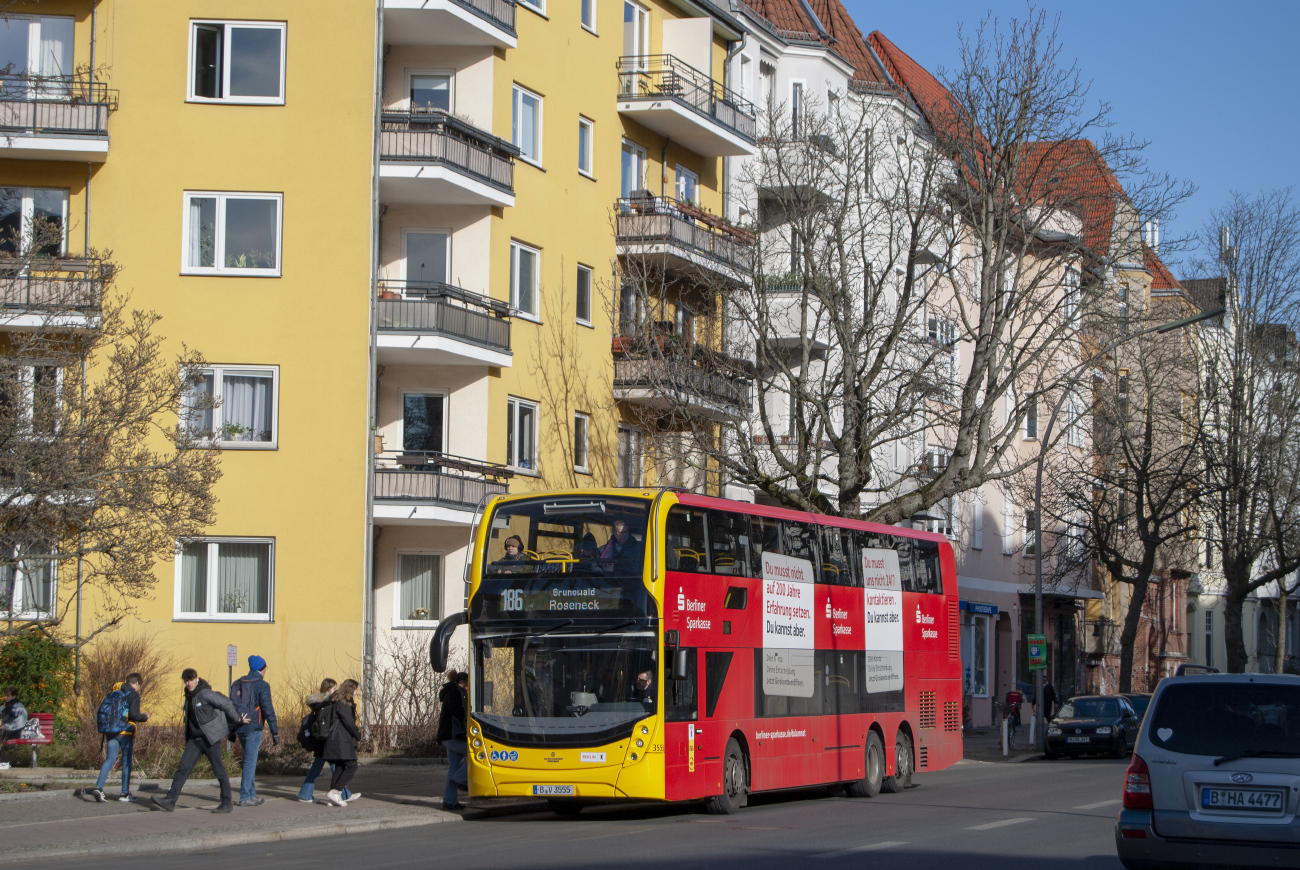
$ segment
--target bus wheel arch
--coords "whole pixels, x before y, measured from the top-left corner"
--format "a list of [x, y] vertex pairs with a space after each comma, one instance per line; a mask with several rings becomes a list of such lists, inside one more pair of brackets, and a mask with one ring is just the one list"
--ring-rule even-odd
[[896, 735], [894, 751], [895, 774], [884, 778], [881, 789], [888, 793], [899, 793], [913, 785], [912, 778], [915, 768], [915, 740], [908, 724], [905, 720], [899, 727]]
[[722, 793], [707, 798], [705, 802], [706, 811], [712, 814], [733, 814], [746, 805], [749, 788], [749, 754], [742, 734], [733, 733], [728, 739], [723, 761]]

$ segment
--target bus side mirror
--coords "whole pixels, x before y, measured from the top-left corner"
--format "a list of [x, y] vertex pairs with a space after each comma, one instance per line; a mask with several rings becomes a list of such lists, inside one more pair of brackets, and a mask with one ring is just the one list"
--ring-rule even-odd
[[687, 674], [689, 667], [689, 658], [691, 650], [684, 648], [678, 648], [675, 652], [673, 662], [673, 674], [672, 678], [676, 680], [683, 680], [687, 678]]
[[445, 617], [439, 624], [430, 643], [429, 653], [431, 666], [435, 672], [442, 673], [446, 671], [451, 639], [456, 628], [467, 622], [467, 612], [464, 611]]

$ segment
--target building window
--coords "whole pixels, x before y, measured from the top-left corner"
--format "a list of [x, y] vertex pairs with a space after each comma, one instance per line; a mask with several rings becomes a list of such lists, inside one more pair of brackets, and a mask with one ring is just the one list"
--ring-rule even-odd
[[1037, 394], [1031, 394], [1027, 403], [1024, 427], [1024, 438], [1027, 440], [1037, 439], [1038, 435], [1038, 408], [1039, 402]]
[[930, 513], [933, 518], [926, 522], [927, 531], [943, 534], [951, 539], [957, 538], [957, 498], [949, 497], [941, 500], [930, 508]]
[[581, 0], [580, 7], [580, 18], [582, 27], [594, 33], [596, 32], [596, 12], [597, 0]]
[[209, 619], [221, 621], [270, 621], [272, 616], [272, 597], [274, 544], [271, 539], [236, 539], [224, 538], [181, 542], [176, 563], [176, 602], [174, 610], [176, 619]]
[[1205, 664], [1210, 667], [1214, 667], [1214, 610], [1205, 610], [1204, 637], [1204, 653]]
[[588, 177], [592, 177], [594, 172], [593, 165], [593, 152], [594, 122], [587, 118], [580, 116], [578, 124], [579, 128], [578, 135], [578, 168], [580, 173]]
[[278, 387], [278, 366], [261, 367], [214, 366], [200, 370], [199, 380], [187, 390], [182, 400], [181, 421], [191, 437], [219, 445], [224, 449], [275, 449], [277, 445]]
[[1014, 525], [1015, 507], [1009, 491], [1001, 489], [1002, 505], [1002, 551], [1004, 555], [1014, 555]]
[[624, 199], [631, 196], [633, 192], [644, 189], [645, 184], [644, 180], [646, 167], [646, 150], [640, 146], [625, 139], [622, 143], [621, 176], [621, 194]]
[[451, 72], [433, 71], [408, 71], [406, 75], [409, 109], [412, 113], [425, 114], [436, 112], [444, 112], [449, 113], [454, 111], [453, 86], [454, 76]]
[[797, 139], [803, 132], [803, 116], [805, 111], [804, 100], [804, 84], [800, 82], [792, 82], [791, 87], [790, 111], [791, 135]]
[[518, 0], [519, 4], [534, 11], [544, 15], [545, 13], [545, 0]]
[[1121, 328], [1127, 329], [1129, 312], [1129, 284], [1120, 284], [1118, 290], [1118, 314]]
[[57, 563], [51, 556], [51, 551], [45, 548], [37, 547], [29, 550], [26, 556], [20, 556], [16, 550], [10, 550], [7, 554], [11, 563], [0, 567], [0, 613], [9, 618], [20, 618], [33, 619], [53, 616], [55, 608]]
[[592, 314], [591, 310], [592, 298], [592, 285], [593, 273], [591, 268], [580, 264], [577, 268], [576, 285], [576, 319], [578, 323], [589, 326], [592, 324]]
[[699, 175], [683, 166], [678, 164], [675, 169], [675, 193], [677, 201], [694, 205], [699, 204]]
[[1028, 509], [1024, 511], [1024, 527], [1023, 536], [1024, 546], [1023, 551], [1025, 556], [1035, 556], [1037, 552], [1037, 541], [1036, 514], [1033, 509]]
[[[40, 257], [59, 257], [64, 255], [66, 244], [67, 210], [67, 191], [62, 189], [0, 187], [0, 257], [30, 255]], [[3, 33], [3, 19], [0, 19], [0, 33]]]
[[[28, 75], [43, 80], [33, 83], [31, 96], [68, 96], [70, 92], [65, 82], [47, 80], [71, 76], [75, 73], [73, 58], [74, 21], [73, 17], [23, 16], [7, 12], [0, 20], [0, 68], [6, 69], [7, 77]], [[11, 92], [16, 83], [6, 82], [6, 90]]]
[[450, 272], [451, 233], [447, 231], [404, 230], [402, 235], [403, 251], [403, 265], [408, 289], [415, 288], [430, 289], [446, 283]]
[[394, 619], [394, 627], [434, 628], [440, 620], [443, 561], [441, 553], [417, 551], [398, 551], [396, 555], [397, 589]]
[[277, 194], [186, 192], [183, 218], [185, 245], [182, 273], [189, 274], [264, 276], [280, 276], [280, 258], [282, 196]]
[[985, 614], [967, 614], [962, 626], [963, 682], [964, 692], [975, 697], [988, 697], [989, 693], [988, 667], [990, 634], [989, 629], [989, 616]]
[[1117, 414], [1120, 425], [1126, 425], [1129, 419], [1129, 370], [1121, 369], [1118, 374], [1117, 381]]
[[417, 453], [445, 453], [446, 435], [445, 429], [447, 416], [445, 412], [447, 399], [444, 395], [411, 392], [403, 394], [403, 421], [402, 444], [404, 452]]
[[521, 155], [525, 160], [540, 165], [542, 158], [542, 97], [515, 84], [513, 91], [512, 143], [520, 149]]
[[623, 55], [629, 57], [639, 57], [649, 55], [649, 13], [646, 8], [631, 0], [625, 0], [624, 9]]
[[514, 468], [535, 473], [537, 469], [537, 433], [538, 405], [530, 401], [510, 397], [508, 401], [507, 436], [507, 463]]
[[538, 295], [540, 251], [536, 249], [517, 242], [511, 242], [510, 277], [511, 304], [517, 313], [537, 320], [538, 314]]
[[7, 407], [12, 415], [11, 419], [17, 435], [34, 436], [53, 436], [59, 433], [62, 410], [63, 368], [49, 363], [34, 362], [30, 364], [11, 366], [0, 381], [0, 407]]
[[982, 485], [974, 491], [972, 499], [972, 540], [971, 545], [973, 549], [983, 550], [983, 532], [985, 499]]
[[618, 429], [618, 487], [640, 487], [642, 483], [643, 445], [643, 435], [640, 430], [630, 426], [620, 425]]
[[1076, 329], [1079, 325], [1080, 291], [1080, 279], [1079, 272], [1072, 268], [1068, 268], [1065, 273], [1063, 285], [1063, 303], [1065, 324], [1069, 327]]
[[589, 469], [589, 415], [577, 411], [574, 416], [573, 445], [573, 464], [575, 472], [587, 473]]
[[1072, 447], [1084, 447], [1084, 429], [1082, 419], [1081, 398], [1075, 393], [1071, 391], [1066, 400], [1065, 410], [1066, 414], [1065, 420], [1067, 444]]
[[284, 104], [286, 24], [270, 22], [249, 22], [191, 21], [190, 76], [189, 101], [264, 104]]

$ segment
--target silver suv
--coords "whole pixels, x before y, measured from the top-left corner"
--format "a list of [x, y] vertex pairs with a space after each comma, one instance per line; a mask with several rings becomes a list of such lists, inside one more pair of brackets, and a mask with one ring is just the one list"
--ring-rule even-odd
[[1192, 866], [1300, 867], [1300, 676], [1243, 674], [1209, 674], [1164, 679], [1155, 690], [1126, 777], [1123, 804], [1115, 829], [1117, 852], [1126, 869]]

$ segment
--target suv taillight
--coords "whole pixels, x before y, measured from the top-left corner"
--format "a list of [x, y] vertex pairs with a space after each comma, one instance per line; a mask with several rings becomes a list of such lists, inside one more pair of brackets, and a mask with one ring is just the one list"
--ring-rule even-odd
[[1150, 777], [1148, 766], [1142, 758], [1135, 753], [1127, 770], [1123, 798], [1123, 806], [1127, 809], [1153, 809]]

